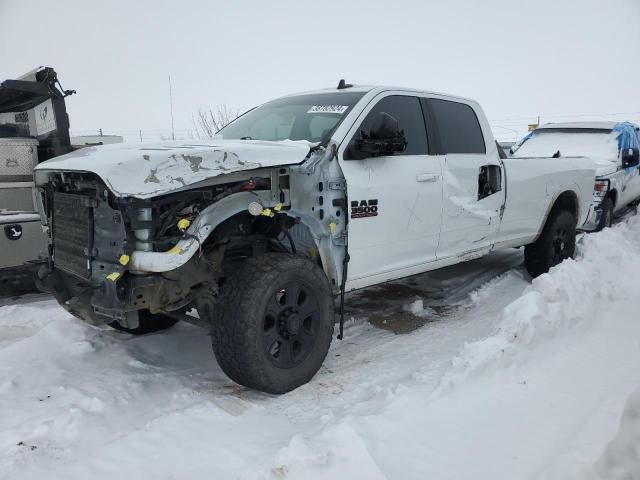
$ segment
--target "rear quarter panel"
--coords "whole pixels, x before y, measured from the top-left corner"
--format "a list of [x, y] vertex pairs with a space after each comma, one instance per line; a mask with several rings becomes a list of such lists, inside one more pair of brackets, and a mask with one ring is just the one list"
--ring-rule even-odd
[[530, 243], [537, 238], [557, 198], [566, 191], [574, 192], [578, 200], [578, 227], [585, 222], [591, 201], [595, 176], [595, 170], [592, 160], [584, 157], [564, 157], [560, 159], [554, 158], [513, 158], [505, 159], [506, 182], [507, 186], [505, 209], [496, 243], [505, 246], [518, 246]]

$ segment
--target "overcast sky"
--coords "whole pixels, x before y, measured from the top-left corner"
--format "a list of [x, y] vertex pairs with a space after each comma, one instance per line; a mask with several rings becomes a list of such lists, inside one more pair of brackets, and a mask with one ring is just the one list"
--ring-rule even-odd
[[407, 86], [471, 97], [481, 102], [498, 138], [511, 139], [521, 132], [540, 114], [543, 122], [571, 119], [627, 119], [640, 121], [640, 0], [553, 0], [521, 1], [508, 0], [334, 1], [180, 1], [0, 0], [0, 80], [16, 77], [42, 64], [56, 68], [64, 88], [78, 90], [67, 102], [73, 134], [89, 134], [101, 127], [105, 133], [122, 134], [133, 140], [141, 128], [146, 139], [169, 133], [170, 121], [168, 75], [172, 78], [176, 137], [193, 128], [192, 115], [200, 107], [223, 105], [242, 110], [287, 93], [334, 86], [342, 76], [352, 83]]

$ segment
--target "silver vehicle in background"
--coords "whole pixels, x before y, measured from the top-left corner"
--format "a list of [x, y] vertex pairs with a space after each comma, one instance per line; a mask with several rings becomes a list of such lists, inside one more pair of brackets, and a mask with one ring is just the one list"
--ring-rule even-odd
[[576, 156], [590, 157], [594, 162], [596, 169], [593, 197], [587, 222], [580, 228], [585, 231], [598, 231], [612, 224], [613, 218], [640, 200], [640, 186], [638, 125], [628, 122], [571, 122], [567, 123], [552, 123], [541, 126], [511, 148], [512, 158], [541, 157], [553, 157], [561, 160]]

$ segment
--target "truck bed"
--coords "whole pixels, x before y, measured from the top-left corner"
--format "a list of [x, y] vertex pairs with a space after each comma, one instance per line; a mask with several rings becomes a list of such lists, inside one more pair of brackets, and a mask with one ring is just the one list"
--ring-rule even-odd
[[[586, 157], [543, 158], [539, 157], [524, 157], [504, 159], [507, 186], [505, 210], [496, 241], [501, 246], [518, 246], [529, 243], [536, 239], [555, 200], [561, 193], [568, 190], [575, 192], [578, 202], [578, 227], [586, 221], [594, 187], [595, 173], [593, 161]], [[541, 196], [539, 192], [546, 192], [546, 196]]]

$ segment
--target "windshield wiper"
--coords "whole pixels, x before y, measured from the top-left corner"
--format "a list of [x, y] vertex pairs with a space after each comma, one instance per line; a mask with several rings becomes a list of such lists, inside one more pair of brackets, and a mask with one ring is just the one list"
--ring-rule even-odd
[[253, 138], [249, 136], [243, 136], [245, 137], [240, 137], [240, 140], [253, 140]]

